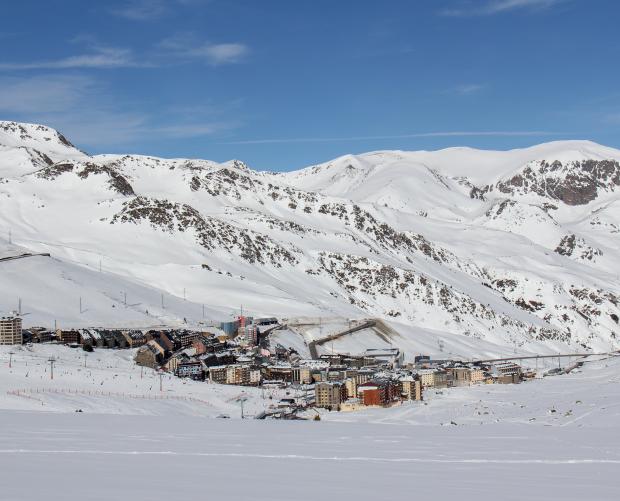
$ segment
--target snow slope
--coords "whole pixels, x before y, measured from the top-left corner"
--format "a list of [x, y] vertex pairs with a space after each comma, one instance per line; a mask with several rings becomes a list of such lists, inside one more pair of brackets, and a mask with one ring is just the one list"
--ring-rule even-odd
[[[0, 361], [2, 372], [0, 379], [0, 414], [5, 410], [70, 413], [79, 409], [86, 413], [136, 415], [164, 415], [168, 416], [189, 415], [215, 418], [223, 413], [235, 419], [240, 417], [240, 406], [237, 400], [242, 396], [248, 399], [244, 405], [245, 416], [252, 416], [266, 410], [287, 394], [284, 390], [262, 390], [252, 387], [227, 386], [178, 378], [170, 374], [162, 374], [162, 386], [160, 391], [160, 376], [155, 371], [135, 365], [133, 359], [136, 350], [112, 350], [98, 349], [91, 353], [63, 346], [47, 344], [15, 347], [0, 346]], [[54, 358], [54, 379], [50, 377], [50, 358]], [[12, 352], [10, 369], [8, 366], [10, 351]]]
[[[616, 500], [620, 484], [616, 475], [620, 461], [619, 357], [591, 360], [577, 373], [514, 385], [495, 385], [427, 392], [425, 403], [413, 402], [399, 407], [350, 413], [321, 412], [321, 421], [272, 421], [240, 420], [237, 399], [243, 391], [249, 398], [245, 407], [254, 413], [264, 402], [256, 390], [164, 378], [163, 398], [144, 398], [159, 395], [158, 378], [130, 365], [131, 351], [98, 350], [88, 355], [86, 369], [83, 365], [83, 351], [57, 346], [35, 346], [32, 351], [17, 348], [10, 370], [7, 365], [8, 347], [0, 347], [0, 460], [3, 498], [26, 500], [41, 499], [165, 499], [205, 495], [233, 500], [314, 500], [321, 488], [327, 497], [348, 500], [396, 499], [416, 495], [424, 498], [478, 500], [482, 493], [500, 493], [505, 500]], [[47, 380], [46, 361], [51, 354], [59, 358], [54, 381]], [[207, 419], [225, 411], [234, 419]], [[24, 391], [45, 385], [56, 392]], [[22, 390], [21, 396], [6, 393], [7, 388]]]
[[[242, 308], [249, 314], [288, 317], [384, 318], [401, 331], [407, 352], [418, 353], [415, 332], [435, 333], [449, 339], [463, 338], [462, 345], [527, 351], [606, 350], [618, 346], [620, 303], [617, 267], [620, 218], [617, 201], [620, 182], [620, 151], [585, 141], [555, 142], [524, 149], [499, 152], [454, 148], [433, 152], [380, 152], [345, 156], [328, 163], [286, 173], [256, 172], [238, 160], [222, 163], [194, 159], [167, 159], [130, 155], [85, 155], [51, 128], [0, 121], [0, 255], [9, 255], [8, 232], [21, 251], [51, 253], [47, 261], [0, 261], [0, 310], [14, 309], [20, 296], [31, 315], [26, 322], [50, 325], [58, 317], [66, 324], [174, 323], [203, 321], [202, 304], [206, 304], [209, 319], [227, 319]], [[141, 304], [131, 314], [117, 307], [120, 291], [127, 291], [129, 304]], [[43, 295], [52, 282], [66, 288], [46, 306]], [[76, 295], [89, 306], [85, 313], [76, 308]], [[70, 287], [63, 277], [84, 275]], [[168, 306], [161, 310], [162, 293]]]
[[476, 427], [412, 427], [349, 423], [284, 422], [215, 420], [208, 422], [196, 417], [174, 417], [106, 416], [83, 414], [48, 415], [43, 419], [35, 413], [7, 412], [0, 414], [0, 460], [3, 466], [3, 495], [6, 499], [93, 500], [126, 499], [166, 500], [180, 497], [193, 498], [204, 497], [235, 501], [314, 500], [320, 491], [325, 498], [358, 501], [408, 498], [478, 500], [484, 493], [497, 494], [507, 501], [560, 499], [570, 501], [589, 499], [608, 501], [618, 499], [618, 435], [603, 429], [530, 427], [523, 425]]

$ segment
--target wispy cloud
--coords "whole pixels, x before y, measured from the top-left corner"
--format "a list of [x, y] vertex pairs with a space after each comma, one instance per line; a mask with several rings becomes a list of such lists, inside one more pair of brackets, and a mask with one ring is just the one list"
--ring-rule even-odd
[[511, 11], [528, 9], [534, 11], [546, 10], [564, 3], [569, 0], [488, 0], [480, 6], [480, 2], [472, 4], [471, 2], [461, 3], [458, 7], [443, 9], [440, 13], [440, 15], [457, 17], [478, 16], [484, 16], [505, 13]]
[[[51, 59], [27, 62], [0, 62], [0, 71], [52, 70], [75, 69], [106, 69], [129, 68], [151, 68], [172, 65], [185, 64], [195, 61], [203, 61], [213, 66], [217, 66], [241, 62], [249, 52], [248, 47], [241, 43], [214, 43], [196, 40], [191, 36], [184, 35], [165, 39], [151, 49], [139, 54], [128, 48], [104, 46], [93, 44], [91, 40], [87, 40], [89, 47], [85, 53], [57, 59]], [[83, 42], [83, 37], [77, 37], [74, 42]]]
[[96, 84], [92, 79], [81, 76], [69, 75], [47, 75], [25, 78], [16, 78], [12, 77], [0, 78], [0, 87], [2, 91], [0, 95], [0, 111], [7, 113], [23, 114], [34, 113], [53, 113], [72, 108], [95, 91]]
[[129, 103], [118, 102], [104, 82], [87, 76], [47, 74], [21, 78], [15, 77], [0, 77], [0, 114], [8, 119], [46, 124], [62, 131], [76, 144], [87, 149], [107, 147], [124, 147], [147, 141], [158, 141], [170, 138], [208, 137], [223, 131], [234, 129], [240, 123], [220, 119], [217, 106], [202, 106], [198, 103], [194, 111], [185, 109], [183, 113], [163, 107], [152, 112], [145, 112]]
[[191, 35], [180, 35], [163, 39], [159, 45], [161, 49], [178, 58], [189, 60], [202, 60], [212, 65], [230, 64], [240, 62], [249, 52], [248, 47], [241, 43], [222, 43], [200, 42], [196, 41], [195, 37]]
[[131, 20], [136, 21], [150, 21], [160, 19], [169, 13], [173, 8], [181, 6], [194, 6], [208, 3], [210, 0], [127, 0], [119, 6], [110, 10], [111, 14]]
[[310, 137], [257, 139], [229, 141], [224, 144], [268, 144], [291, 143], [318, 143], [375, 140], [404, 139], [417, 138], [462, 137], [536, 137], [562, 135], [558, 132], [544, 131], [441, 131], [437, 132], [432, 132], [392, 135], [366, 136], [332, 137]]
[[481, 92], [486, 86], [482, 84], [478, 84], [473, 83], [469, 84], [462, 84], [447, 90], [446, 93], [449, 94], [454, 94], [463, 96], [475, 94]]
[[89, 53], [52, 60], [45, 60], [21, 63], [4, 62], [0, 63], [0, 70], [25, 70], [48, 69], [102, 68], [146, 67], [148, 63], [137, 60], [130, 49], [111, 47], [96, 47]]

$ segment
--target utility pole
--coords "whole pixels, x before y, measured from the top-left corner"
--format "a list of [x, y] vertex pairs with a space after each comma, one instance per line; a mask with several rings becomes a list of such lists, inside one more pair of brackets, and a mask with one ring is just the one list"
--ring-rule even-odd
[[84, 356], [84, 366], [86, 369], [87, 363], [87, 355], [85, 351]]
[[205, 306], [206, 305], [202, 304], [202, 317], [204, 320], [205, 316]]
[[20, 317], [22, 313], [22, 300], [20, 296], [18, 299], [18, 313]]
[[80, 295], [79, 302], [79, 313], [81, 314], [83, 312], [82, 307], [82, 298]]
[[12, 368], [12, 357], [14, 353], [15, 352], [10, 351], [9, 354], [9, 368]]
[[243, 396], [242, 396], [236, 401], [240, 403], [241, 411], [241, 419], [244, 419], [244, 403], [247, 399], [247, 397]]
[[12, 232], [10, 228], [8, 234], [9, 240], [9, 244], [12, 244]]
[[48, 360], [48, 361], [50, 364], [50, 379], [52, 380], [54, 379], [53, 374], [53, 369], [55, 361], [56, 361], [54, 357], [50, 357]]
[[163, 392], [163, 374], [161, 373], [159, 373], [160, 387], [160, 392]]

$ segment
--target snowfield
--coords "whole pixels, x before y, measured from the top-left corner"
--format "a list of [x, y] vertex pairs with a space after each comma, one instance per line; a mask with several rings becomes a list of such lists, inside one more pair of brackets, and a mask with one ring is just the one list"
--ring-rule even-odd
[[521, 425], [463, 428], [384, 426], [362, 423], [347, 424], [306, 422], [208, 421], [190, 417], [174, 417], [107, 416], [83, 414], [43, 416], [35, 413], [5, 412], [1, 414], [2, 499], [30, 500], [44, 497], [51, 500], [82, 499], [96, 500], [125, 499], [166, 500], [177, 497], [259, 501], [314, 500], [319, 494], [326, 499], [361, 500], [412, 498], [474, 500], [493, 495], [508, 500], [616, 500], [620, 486], [617, 473], [620, 463], [618, 434], [598, 429], [548, 428]]
[[[249, 397], [245, 407], [251, 415], [266, 404], [259, 391], [163, 377], [164, 392], [159, 392], [158, 377], [131, 365], [131, 351], [99, 350], [88, 355], [85, 369], [83, 351], [57, 346], [35, 346], [32, 350], [1, 347], [0, 448], [2, 489], [0, 499], [31, 500], [44, 496], [51, 499], [162, 499], [203, 496], [236, 500], [314, 500], [319, 492], [328, 499], [367, 500], [419, 496], [423, 498], [477, 500], [483, 495], [501, 495], [503, 499], [616, 500], [620, 487], [617, 471], [620, 464], [620, 357], [592, 357], [578, 372], [515, 385], [489, 385], [427, 393], [427, 402], [352, 413], [321, 412], [321, 421], [271, 421], [241, 420], [236, 398], [243, 392]], [[49, 356], [57, 357], [54, 380], [49, 380]], [[212, 419], [226, 411], [232, 419]], [[9, 351], [13, 351], [12, 368], [8, 368]], [[34, 388], [47, 388], [51, 392], [37, 393]]]
[[[30, 347], [24, 346], [0, 347], [0, 362], [2, 366], [2, 376], [0, 380], [0, 409], [34, 410], [48, 412], [73, 412], [79, 409], [90, 413], [164, 415], [186, 415], [216, 417], [223, 414], [232, 418], [240, 416], [240, 404], [236, 401], [242, 397], [247, 398], [244, 407], [246, 415], [253, 416], [285, 396], [286, 392], [277, 390], [263, 390], [252, 387], [241, 387], [212, 384], [177, 378], [165, 372], [161, 375], [162, 391], [160, 391], [160, 376], [154, 370], [137, 366], [133, 361], [136, 349], [112, 350], [98, 349], [91, 353], [63, 346], [41, 344]], [[54, 380], [50, 378], [50, 358], [54, 358]], [[8, 367], [9, 352], [13, 352], [10, 370]]]

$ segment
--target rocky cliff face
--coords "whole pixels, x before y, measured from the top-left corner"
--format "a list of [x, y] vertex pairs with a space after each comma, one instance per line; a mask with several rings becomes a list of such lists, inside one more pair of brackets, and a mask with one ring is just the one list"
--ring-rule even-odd
[[519, 195], [535, 194], [542, 198], [558, 201], [570, 206], [585, 205], [597, 199], [601, 192], [614, 192], [620, 185], [620, 163], [615, 160], [590, 160], [563, 162], [558, 160], [551, 162], [543, 160], [532, 162], [527, 165], [518, 173], [508, 179], [500, 181], [493, 185], [488, 185], [481, 189], [473, 188], [471, 192], [472, 198], [483, 196], [491, 191], [496, 190], [503, 194], [514, 196]]

